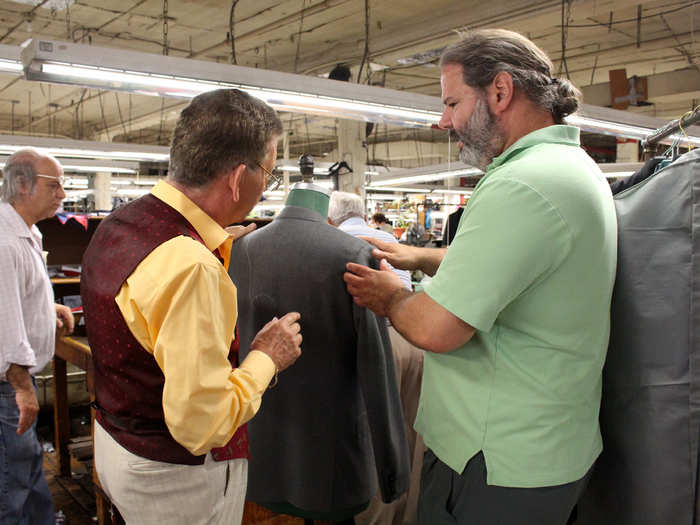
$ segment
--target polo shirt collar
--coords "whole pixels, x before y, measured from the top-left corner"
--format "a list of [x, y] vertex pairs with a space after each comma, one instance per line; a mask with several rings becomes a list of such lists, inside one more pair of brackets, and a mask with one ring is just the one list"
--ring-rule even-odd
[[514, 156], [529, 147], [545, 143], [552, 144], [563, 144], [580, 147], [580, 130], [578, 127], [566, 125], [552, 125], [534, 131], [522, 137], [515, 142], [499, 156], [495, 157], [492, 161], [486, 168], [487, 173], [509, 161]]
[[221, 256], [224, 260], [224, 266], [228, 268], [232, 243], [231, 235], [183, 193], [166, 181], [160, 180], [151, 191], [151, 194], [167, 204], [183, 215], [194, 228], [202, 239], [209, 250], [213, 252], [218, 249]]

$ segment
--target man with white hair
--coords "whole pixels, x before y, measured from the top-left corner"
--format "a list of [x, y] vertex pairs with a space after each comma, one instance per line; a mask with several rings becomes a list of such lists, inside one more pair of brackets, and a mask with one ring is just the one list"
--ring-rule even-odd
[[[366, 223], [363, 201], [358, 195], [351, 193], [336, 191], [332, 193], [329, 205], [328, 217], [329, 223], [350, 234], [357, 237], [365, 237], [377, 239], [387, 242], [394, 243], [398, 242], [393, 235], [385, 231], [372, 228]], [[394, 269], [395, 273], [399, 276], [406, 289], [411, 290], [411, 282], [410, 273], [405, 270]]]
[[[368, 509], [355, 517], [355, 524], [360, 525], [368, 525], [372, 523], [392, 524], [411, 523], [415, 521], [420, 481], [420, 474], [423, 461], [424, 445], [421, 437], [413, 428], [418, 406], [423, 367], [423, 352], [400, 335], [391, 325], [387, 323], [395, 365], [409, 449], [411, 472], [411, 482], [408, 492], [394, 502], [387, 504], [383, 503], [378, 495], [373, 498]], [[328, 215], [328, 222], [349, 234], [357, 237], [376, 239], [389, 243], [399, 243], [394, 236], [384, 231], [372, 228], [365, 222], [364, 205], [362, 200], [357, 194], [336, 191], [331, 194]], [[411, 290], [410, 272], [404, 270], [394, 269], [406, 289]]]
[[35, 224], [42, 219], [53, 216], [65, 197], [63, 186], [63, 171], [57, 160], [31, 149], [17, 151], [8, 159], [4, 171], [4, 182], [0, 191], [0, 277], [0, 353], [0, 457], [4, 458], [0, 466], [0, 523], [54, 524], [54, 518], [51, 497], [42, 470], [42, 449], [36, 434], [36, 418], [39, 410], [34, 375], [45, 367], [54, 355], [56, 327], [65, 326], [68, 332], [72, 332], [74, 320], [69, 307], [55, 303], [42, 252], [42, 236]]

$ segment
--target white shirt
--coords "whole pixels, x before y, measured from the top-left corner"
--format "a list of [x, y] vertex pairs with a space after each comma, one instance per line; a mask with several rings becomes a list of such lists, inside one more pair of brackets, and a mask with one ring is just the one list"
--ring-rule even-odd
[[30, 367], [29, 372], [33, 375], [44, 368], [53, 356], [55, 348], [56, 315], [53, 290], [47, 272], [42, 253], [42, 236], [35, 224], [30, 229], [11, 204], [0, 201], [0, 380], [5, 380], [5, 375], [11, 363]]
[[[387, 242], [396, 243], [398, 242], [392, 234], [369, 227], [365, 221], [359, 217], [351, 217], [340, 224], [338, 228], [347, 233], [356, 237], [361, 236], [373, 238]], [[412, 290], [410, 273], [408, 271], [395, 269], [391, 268], [399, 276], [407, 289]]]

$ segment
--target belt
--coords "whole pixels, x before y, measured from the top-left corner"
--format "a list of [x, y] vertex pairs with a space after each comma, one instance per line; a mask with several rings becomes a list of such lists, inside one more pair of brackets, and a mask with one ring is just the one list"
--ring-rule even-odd
[[167, 426], [163, 420], [157, 420], [141, 418], [127, 417], [117, 416], [106, 411], [94, 401], [89, 405], [97, 411], [105, 422], [119, 430], [127, 432], [131, 434], [140, 435], [161, 433], [165, 432], [169, 432]]

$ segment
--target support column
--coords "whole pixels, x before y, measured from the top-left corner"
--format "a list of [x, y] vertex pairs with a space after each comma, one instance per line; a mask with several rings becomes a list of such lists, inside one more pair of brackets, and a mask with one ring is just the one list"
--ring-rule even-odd
[[110, 211], [112, 207], [111, 177], [111, 173], [103, 173], [97, 173], [91, 177], [93, 183], [88, 185], [93, 188], [94, 192], [95, 206], [95, 210], [103, 210]]
[[364, 185], [365, 181], [366, 161], [366, 123], [362, 122], [340, 119], [338, 122], [338, 143], [339, 161], [344, 160], [352, 168], [353, 172], [339, 175], [339, 190], [360, 195], [364, 201], [365, 195]]

